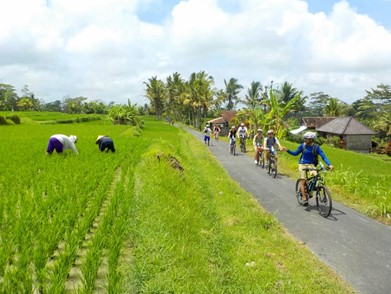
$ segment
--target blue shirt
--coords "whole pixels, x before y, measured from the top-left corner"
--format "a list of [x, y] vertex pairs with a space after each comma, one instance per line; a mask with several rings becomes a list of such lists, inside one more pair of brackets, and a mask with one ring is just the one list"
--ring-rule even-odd
[[[299, 159], [299, 164], [313, 164], [315, 158], [313, 150], [314, 145], [306, 145], [303, 143], [298, 146], [298, 147], [296, 151], [287, 150], [288, 153], [292, 155], [296, 156], [302, 153], [302, 156], [300, 160]], [[324, 162], [328, 165], [327, 166], [331, 165], [330, 161], [328, 159], [318, 144], [317, 149], [317, 154], [319, 154]]]

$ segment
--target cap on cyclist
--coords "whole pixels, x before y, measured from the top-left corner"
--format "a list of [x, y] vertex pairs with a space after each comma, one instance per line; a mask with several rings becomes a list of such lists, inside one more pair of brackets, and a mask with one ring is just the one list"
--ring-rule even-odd
[[241, 123], [241, 126], [244, 127], [246, 125], [243, 123]]
[[268, 130], [267, 134], [269, 135], [270, 134], [274, 134], [274, 131], [272, 130]]
[[263, 132], [262, 129], [259, 128], [257, 131], [258, 133], [262, 133]]

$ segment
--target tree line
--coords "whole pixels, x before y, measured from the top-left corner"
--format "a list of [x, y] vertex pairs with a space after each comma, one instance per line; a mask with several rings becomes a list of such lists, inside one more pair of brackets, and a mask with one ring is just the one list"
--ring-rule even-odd
[[286, 81], [280, 85], [274, 86], [272, 81], [263, 85], [260, 81], [254, 81], [245, 89], [236, 78], [224, 79], [224, 89], [219, 89], [215, 86], [214, 77], [203, 71], [192, 73], [188, 79], [183, 78], [180, 73], [176, 72], [170, 75], [164, 80], [154, 76], [144, 82], [145, 86], [146, 96], [149, 100], [151, 110], [158, 118], [162, 117], [192, 125], [200, 129], [203, 123], [209, 118], [219, 117], [222, 110], [233, 110], [241, 107], [237, 114], [237, 119], [244, 121], [253, 129], [259, 127], [275, 129], [280, 137], [284, 136], [288, 125], [298, 125], [299, 119], [303, 117], [320, 116], [334, 117], [343, 116], [353, 116], [360, 121], [378, 133], [379, 138], [385, 139], [391, 135], [391, 85], [380, 84], [374, 89], [366, 90], [366, 96], [350, 104], [344, 102], [323, 92], [312, 93], [306, 97], [301, 90], [296, 88], [290, 83]]
[[142, 121], [137, 117], [152, 113], [159, 118], [168, 118], [173, 121], [180, 121], [198, 128], [209, 118], [219, 117], [223, 110], [239, 110], [235, 119], [245, 121], [253, 130], [259, 127], [266, 128], [274, 128], [280, 137], [284, 136], [289, 126], [297, 126], [300, 118], [308, 116], [322, 116], [335, 117], [348, 115], [354, 117], [378, 133], [378, 138], [387, 140], [391, 135], [391, 85], [379, 84], [376, 88], [367, 90], [364, 97], [350, 104], [344, 102], [323, 92], [312, 93], [307, 96], [301, 91], [286, 81], [280, 85], [273, 85], [273, 81], [263, 84], [258, 81], [253, 81], [245, 88], [236, 78], [224, 79], [224, 89], [217, 88], [213, 77], [204, 71], [192, 73], [188, 79], [183, 78], [180, 73], [176, 72], [170, 75], [164, 80], [154, 76], [145, 81], [145, 97], [149, 100], [150, 105], [139, 106], [130, 102], [122, 105], [113, 102], [106, 104], [98, 100], [89, 101], [87, 97], [65, 97], [61, 100], [47, 103], [36, 97], [26, 84], [22, 89], [22, 95], [18, 96], [13, 86], [8, 84], [0, 84], [0, 111], [53, 111], [69, 113], [102, 114], [108, 114], [115, 123], [123, 123], [138, 124]]
[[39, 111], [60, 112], [72, 114], [107, 114], [112, 119], [113, 123], [120, 124], [140, 125], [141, 121], [139, 115], [147, 114], [148, 108], [147, 104], [143, 107], [136, 104], [132, 104], [128, 99], [128, 104], [116, 104], [114, 101], [107, 104], [101, 101], [97, 100], [88, 101], [87, 97], [80, 96], [76, 97], [65, 97], [61, 100], [56, 100], [52, 102], [46, 103], [43, 100], [36, 98], [34, 93], [30, 91], [28, 86], [26, 85], [21, 89], [22, 95], [18, 96], [13, 86], [8, 84], [0, 84], [0, 111]]

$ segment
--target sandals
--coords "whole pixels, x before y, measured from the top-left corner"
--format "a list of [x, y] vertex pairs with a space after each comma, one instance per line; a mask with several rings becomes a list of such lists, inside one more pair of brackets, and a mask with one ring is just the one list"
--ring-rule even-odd
[[303, 200], [303, 206], [308, 206], [308, 200]]

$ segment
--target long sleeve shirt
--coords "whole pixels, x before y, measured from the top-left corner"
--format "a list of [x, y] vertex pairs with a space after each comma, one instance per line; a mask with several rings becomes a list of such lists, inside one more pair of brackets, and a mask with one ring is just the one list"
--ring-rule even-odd
[[[307, 145], [303, 143], [298, 146], [298, 147], [296, 151], [287, 150], [288, 153], [292, 155], [296, 156], [302, 153], [302, 156], [299, 161], [299, 164], [313, 164], [315, 157], [313, 150], [315, 144]], [[319, 145], [317, 145], [316, 153], [320, 155], [323, 161], [329, 166], [331, 165], [331, 164], [329, 160], [324, 153]]]
[[78, 154], [78, 152], [76, 148], [74, 143], [68, 136], [60, 134], [57, 134], [50, 137], [53, 138], [53, 137], [60, 141], [63, 145], [63, 150], [70, 149], [75, 153]]

